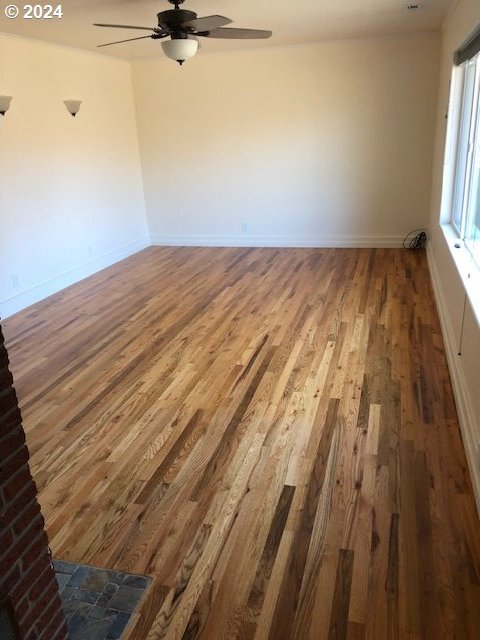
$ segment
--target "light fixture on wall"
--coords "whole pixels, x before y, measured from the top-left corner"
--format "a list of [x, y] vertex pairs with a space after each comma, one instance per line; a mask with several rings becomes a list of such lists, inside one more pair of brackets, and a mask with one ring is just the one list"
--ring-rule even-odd
[[80, 109], [81, 104], [81, 100], [65, 100], [64, 103], [69, 113], [74, 117], [76, 116]]
[[8, 110], [9, 110], [12, 97], [10, 96], [0, 96], [0, 113], [3, 117]]
[[192, 58], [196, 55], [198, 47], [198, 42], [196, 39], [184, 37], [172, 37], [172, 39], [162, 42], [162, 48], [166, 56], [171, 59], [176, 61], [181, 65], [187, 60]]

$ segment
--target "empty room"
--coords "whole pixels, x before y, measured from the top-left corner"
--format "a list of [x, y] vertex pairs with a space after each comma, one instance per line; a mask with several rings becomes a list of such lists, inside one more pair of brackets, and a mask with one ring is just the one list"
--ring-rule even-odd
[[62, 0], [27, 4], [3, 0], [0, 10], [0, 640], [479, 640], [480, 626], [480, 0], [289, 0]]

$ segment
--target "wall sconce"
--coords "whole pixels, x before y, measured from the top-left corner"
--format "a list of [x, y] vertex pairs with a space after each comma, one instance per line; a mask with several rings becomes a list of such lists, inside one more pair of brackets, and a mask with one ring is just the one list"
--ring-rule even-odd
[[76, 116], [80, 109], [81, 104], [81, 100], [65, 100], [64, 103], [69, 113], [74, 117]]
[[0, 113], [3, 117], [5, 114], [9, 109], [12, 98], [11, 96], [0, 96]]

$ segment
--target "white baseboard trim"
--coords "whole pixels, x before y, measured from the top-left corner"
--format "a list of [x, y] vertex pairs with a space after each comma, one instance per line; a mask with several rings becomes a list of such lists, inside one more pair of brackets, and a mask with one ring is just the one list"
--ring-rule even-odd
[[472, 402], [467, 392], [464, 373], [458, 355], [451, 321], [447, 311], [446, 301], [432, 249], [427, 244], [427, 256], [431, 280], [440, 321], [446, 353], [463, 441], [471, 477], [478, 511], [480, 515], [480, 457], [479, 446], [476, 441], [474, 412]]
[[236, 236], [206, 235], [191, 235], [173, 236], [158, 234], [151, 234], [152, 244], [156, 246], [184, 246], [213, 247], [257, 247], [320, 248], [393, 248], [402, 246], [403, 236], [280, 236], [240, 235]]
[[108, 267], [125, 258], [151, 245], [149, 236], [144, 236], [136, 241], [118, 248], [59, 274], [48, 280], [22, 291], [15, 295], [0, 301], [0, 318], [6, 318], [51, 295], [103, 269]]
[[166, 236], [159, 234], [151, 234], [86, 262], [74, 268], [61, 273], [46, 281], [24, 290], [13, 296], [0, 300], [0, 318], [6, 318], [51, 295], [149, 246], [247, 247], [336, 248], [392, 248], [402, 246], [403, 236], [263, 236], [241, 235], [236, 236], [202, 235]]

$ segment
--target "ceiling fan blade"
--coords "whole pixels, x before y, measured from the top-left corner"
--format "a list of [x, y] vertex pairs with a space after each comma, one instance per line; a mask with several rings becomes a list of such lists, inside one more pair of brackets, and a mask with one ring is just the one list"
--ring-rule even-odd
[[142, 36], [140, 37], [132, 38], [120, 41], [117, 41], [109, 43], [98, 45], [97, 44], [97, 48], [100, 48], [113, 45], [142, 39], [153, 39], [152, 36]]
[[205, 37], [229, 39], [266, 39], [272, 37], [272, 31], [251, 29], [231, 28], [221, 28], [217, 29], [204, 32], [198, 32], [196, 35]]
[[182, 23], [181, 28], [191, 28], [197, 32], [202, 31], [204, 32], [218, 29], [232, 22], [229, 18], [217, 15], [209, 16], [186, 21]]
[[106, 24], [94, 23], [94, 25], [92, 26], [105, 27], [114, 28], [129, 29], [144, 30], [151, 31], [155, 31], [155, 29], [154, 28], [150, 28], [138, 26], [122, 25]]

